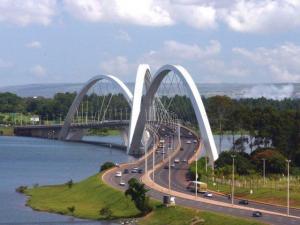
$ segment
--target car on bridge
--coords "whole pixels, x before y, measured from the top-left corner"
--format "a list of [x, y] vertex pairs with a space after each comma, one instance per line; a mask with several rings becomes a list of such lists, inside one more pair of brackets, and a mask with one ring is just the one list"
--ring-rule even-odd
[[190, 181], [187, 187], [188, 190], [195, 192], [197, 187], [197, 192], [202, 193], [206, 193], [207, 191], [207, 184], [203, 182], [197, 181]]
[[253, 217], [262, 217], [262, 212], [258, 211], [254, 211], [252, 214]]
[[244, 199], [243, 199], [239, 201], [239, 204], [244, 205], [248, 205], [249, 203], [249, 201]]
[[121, 171], [117, 171], [115, 174], [115, 177], [121, 177], [122, 176], [122, 172]]

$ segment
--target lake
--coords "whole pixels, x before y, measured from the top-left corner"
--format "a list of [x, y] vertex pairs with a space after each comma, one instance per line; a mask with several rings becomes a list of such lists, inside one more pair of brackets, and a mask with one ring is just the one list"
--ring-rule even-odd
[[[68, 224], [114, 224], [107, 222], [92, 222], [75, 219], [71, 217], [41, 212], [36, 212], [25, 206], [26, 196], [15, 192], [15, 188], [21, 185], [31, 186], [35, 184], [43, 185], [64, 183], [71, 179], [78, 181], [98, 172], [101, 164], [106, 161], [121, 162], [134, 160], [123, 151], [111, 149], [93, 145], [34, 138], [18, 137], [7, 137], [1, 136], [0, 142], [0, 224]], [[120, 143], [121, 139], [119, 136], [104, 137], [105, 141], [117, 142]]]

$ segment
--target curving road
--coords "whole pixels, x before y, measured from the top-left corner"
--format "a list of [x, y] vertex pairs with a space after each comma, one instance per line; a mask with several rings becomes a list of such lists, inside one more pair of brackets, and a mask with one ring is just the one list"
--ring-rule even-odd
[[[165, 154], [161, 154], [161, 149], [155, 152], [154, 160], [156, 167], [154, 171], [154, 178], [155, 185], [148, 187], [150, 196], [156, 199], [162, 200], [163, 196], [169, 192], [163, 191], [158, 191], [162, 189], [154, 188], [157, 185], [168, 189], [169, 181], [168, 176], [170, 171], [166, 168], [168, 164], [168, 154], [172, 155], [170, 162], [176, 166], [171, 169], [171, 190], [177, 192], [184, 194], [176, 197], [176, 204], [177, 204], [209, 211], [220, 212], [225, 214], [237, 216], [245, 218], [253, 218], [252, 215], [253, 208], [263, 211], [270, 211], [270, 213], [265, 212], [264, 212], [262, 217], [255, 219], [266, 223], [280, 225], [300, 224], [300, 209], [290, 209], [290, 214], [297, 217], [288, 217], [285, 215], [286, 211], [286, 207], [258, 203], [249, 201], [249, 207], [241, 206], [238, 205], [238, 200], [235, 200], [234, 208], [230, 206], [231, 200], [228, 200], [225, 196], [214, 194], [213, 198], [209, 200], [199, 193], [197, 200], [195, 194], [186, 189], [188, 182], [186, 175], [188, 169], [188, 165], [186, 162], [182, 162], [183, 158], [187, 160], [193, 156], [200, 141], [188, 130], [182, 127], [181, 132], [181, 146], [183, 150], [173, 150], [169, 152], [165, 149]], [[134, 163], [121, 165], [120, 168], [114, 168], [104, 173], [103, 180], [110, 185], [118, 189], [126, 190], [128, 180], [133, 177], [140, 179], [146, 176], [144, 174], [146, 162], [144, 158]], [[165, 140], [166, 145], [169, 145], [170, 135], [174, 132], [167, 127], [162, 127], [158, 132], [160, 137]], [[153, 155], [152, 153], [147, 156], [147, 166], [148, 170], [152, 170], [153, 164]], [[124, 169], [129, 169], [129, 174], [123, 174], [121, 178], [115, 176], [116, 171], [124, 171]], [[143, 173], [131, 173], [131, 171], [134, 167], [143, 168]], [[176, 147], [179, 140], [175, 136], [174, 141]], [[174, 163], [175, 158], [181, 159], [179, 163]], [[119, 186], [121, 181], [126, 183], [126, 186]], [[277, 215], [271, 214], [272, 211], [282, 215]], [[150, 178], [152, 179], [153, 174], [150, 172]], [[192, 142], [197, 139], [197, 143]], [[189, 198], [184, 197], [188, 194]], [[188, 145], [187, 141], [191, 141]]]

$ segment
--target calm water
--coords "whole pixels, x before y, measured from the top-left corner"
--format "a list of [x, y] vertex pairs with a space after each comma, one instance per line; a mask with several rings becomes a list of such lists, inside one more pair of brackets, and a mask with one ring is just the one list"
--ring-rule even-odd
[[[0, 137], [0, 224], [42, 224], [42, 222], [48, 222], [45, 224], [66, 224], [70, 223], [83, 224], [109, 224], [105, 222], [86, 222], [74, 219], [70, 217], [40, 212], [36, 212], [25, 206], [26, 197], [15, 192], [15, 188], [21, 185], [26, 185], [31, 186], [37, 183], [40, 185], [63, 183], [71, 179], [78, 181], [97, 172], [101, 164], [106, 161], [122, 162], [132, 160], [126, 153], [118, 150], [109, 149], [97, 146], [85, 144], [63, 142], [51, 140], [19, 137]], [[110, 141], [120, 142], [120, 137], [105, 137], [105, 140]]]

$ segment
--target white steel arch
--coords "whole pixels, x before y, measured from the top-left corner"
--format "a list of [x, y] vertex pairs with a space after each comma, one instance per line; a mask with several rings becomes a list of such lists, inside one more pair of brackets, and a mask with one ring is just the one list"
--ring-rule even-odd
[[140, 64], [137, 71], [136, 77], [134, 90], [132, 107], [131, 112], [131, 117], [129, 131], [129, 142], [127, 152], [129, 152], [129, 147], [132, 141], [133, 136], [136, 126], [140, 112], [144, 88], [145, 88], [147, 93], [147, 91], [151, 82], [151, 75], [150, 68], [148, 64]]
[[76, 112], [76, 111], [80, 104], [83, 98], [92, 86], [97, 82], [104, 79], [109, 80], [118, 85], [121, 89], [121, 90], [125, 97], [129, 105], [132, 107], [133, 96], [131, 92], [123, 82], [119, 79], [114, 76], [110, 75], [97, 75], [90, 79], [83, 87], [77, 95], [74, 100], [68, 112], [62, 128], [59, 135], [59, 139], [62, 140], [66, 140], [72, 120]]
[[145, 127], [146, 117], [146, 113], [150, 108], [155, 96], [155, 94], [159, 87], [162, 81], [167, 74], [172, 71], [179, 76], [187, 88], [197, 119], [201, 137], [202, 137], [205, 148], [209, 155], [211, 162], [215, 161], [218, 157], [218, 153], [215, 144], [210, 126], [204, 106], [200, 95], [196, 85], [191, 76], [186, 69], [179, 65], [165, 65], [158, 70], [155, 75], [148, 89], [146, 94], [143, 99], [140, 110], [135, 129], [134, 129], [132, 137], [131, 142], [129, 142], [129, 152], [136, 152], [140, 146], [143, 131]]

